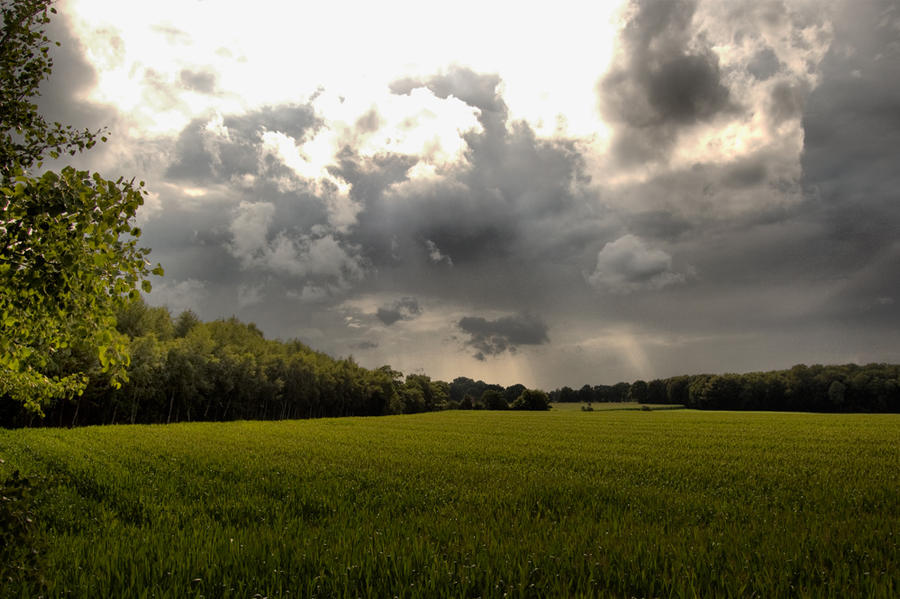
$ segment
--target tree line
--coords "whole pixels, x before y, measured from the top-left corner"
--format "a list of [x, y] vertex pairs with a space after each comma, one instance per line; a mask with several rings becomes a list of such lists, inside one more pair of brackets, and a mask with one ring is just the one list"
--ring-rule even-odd
[[635, 401], [630, 396], [631, 384], [624, 382], [620, 382], [613, 385], [585, 385], [577, 390], [567, 386], [551, 391], [549, 395], [551, 401], [563, 403], [606, 403]]
[[566, 386], [549, 394], [553, 401], [568, 402], [581, 402], [634, 401], [647, 404], [679, 404], [689, 408], [720, 410], [758, 410], [836, 412], [900, 412], [900, 365], [873, 363], [864, 365], [796, 365], [789, 369], [765, 372], [683, 375], [648, 381], [640, 380], [608, 386], [585, 386], [576, 391]]
[[173, 318], [167, 307], [149, 307], [140, 297], [121, 306], [116, 312], [116, 331], [130, 358], [125, 380], [114, 381], [90, 347], [76, 344], [55, 353], [53, 364], [54, 373], [62, 376], [69, 372], [86, 373], [84, 392], [72, 397], [61, 395], [43, 404], [42, 416], [8, 394], [0, 396], [0, 423], [5, 426], [68, 426], [122, 423], [165, 423], [187, 421], [219, 421], [243, 419], [285, 419], [413, 413], [449, 409], [548, 409], [547, 394], [518, 385], [505, 387], [478, 382], [460, 392], [466, 378], [449, 383], [421, 374], [404, 375], [387, 365], [371, 370], [358, 365], [352, 358], [335, 359], [298, 341], [267, 340], [255, 325], [232, 318], [203, 323], [190, 309]]

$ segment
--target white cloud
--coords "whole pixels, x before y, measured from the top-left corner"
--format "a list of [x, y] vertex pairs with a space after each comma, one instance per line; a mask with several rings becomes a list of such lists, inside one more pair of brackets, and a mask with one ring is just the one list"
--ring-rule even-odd
[[267, 239], [268, 231], [272, 221], [275, 209], [273, 204], [260, 202], [256, 203], [241, 201], [235, 212], [230, 227], [232, 239], [228, 249], [245, 267], [253, 263], [270, 250]]
[[343, 244], [331, 234], [321, 236], [307, 235], [290, 236], [286, 233], [280, 233], [266, 248], [255, 264], [275, 272], [301, 277], [324, 277], [343, 285], [359, 280], [364, 275], [364, 269], [358, 256], [351, 254], [352, 249]]
[[596, 267], [593, 273], [586, 277], [588, 282], [597, 290], [625, 294], [641, 290], [657, 289], [670, 285], [685, 282], [685, 274], [672, 271], [672, 257], [664, 251], [650, 247], [636, 236], [628, 234], [606, 244], [598, 254]]

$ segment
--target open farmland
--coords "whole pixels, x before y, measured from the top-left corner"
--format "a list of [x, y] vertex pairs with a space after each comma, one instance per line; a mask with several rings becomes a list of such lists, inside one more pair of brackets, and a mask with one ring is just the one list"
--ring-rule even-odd
[[43, 588], [5, 588], [2, 596], [149, 597], [392, 597], [609, 596], [634, 597], [895, 597], [900, 595], [900, 416], [698, 412], [681, 410], [572, 412], [448, 412], [373, 418], [0, 431], [3, 475], [17, 468], [36, 481], [35, 518], [42, 542]]

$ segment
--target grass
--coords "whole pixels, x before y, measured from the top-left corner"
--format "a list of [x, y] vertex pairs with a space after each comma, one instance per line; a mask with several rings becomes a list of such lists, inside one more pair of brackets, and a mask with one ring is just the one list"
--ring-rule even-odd
[[900, 597], [900, 416], [700, 412], [687, 411], [552, 411], [543, 413], [455, 412], [359, 419], [0, 431], [0, 456], [4, 475], [16, 468], [39, 481], [34, 514], [43, 542], [41, 585], [3, 589], [3, 597], [454, 597]]

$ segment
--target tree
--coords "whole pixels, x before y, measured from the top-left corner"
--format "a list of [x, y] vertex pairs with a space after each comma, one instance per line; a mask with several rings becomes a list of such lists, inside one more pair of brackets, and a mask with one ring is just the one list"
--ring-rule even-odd
[[594, 390], [592, 386], [586, 383], [577, 393], [578, 401], [589, 405], [593, 402], [595, 398], [594, 394]]
[[525, 389], [513, 403], [511, 407], [515, 410], [550, 410], [549, 398], [545, 392], [541, 390], [535, 390]]
[[642, 380], [636, 380], [631, 385], [628, 392], [628, 396], [631, 401], [642, 403], [646, 403], [649, 389], [648, 384]]
[[177, 318], [174, 325], [174, 335], [177, 337], [184, 337], [196, 326], [201, 322], [198, 316], [191, 310], [189, 309], [182, 312]]
[[559, 389], [558, 397], [557, 401], [565, 403], [575, 402], [579, 400], [579, 395], [575, 390], [568, 386], [565, 386]]
[[846, 390], [846, 386], [838, 380], [834, 380], [830, 385], [827, 392], [828, 398], [832, 405], [835, 409], [839, 409], [843, 406]]
[[518, 383], [505, 388], [503, 392], [504, 397], [509, 405], [512, 405], [518, 398], [526, 389], [524, 385]]
[[487, 410], [504, 410], [508, 408], [508, 404], [502, 392], [495, 389], [487, 389], [482, 395], [481, 400]]
[[666, 403], [667, 397], [666, 393], [667, 391], [665, 382], [660, 379], [655, 379], [648, 382], [647, 395], [647, 403], [656, 404], [662, 404]]
[[76, 342], [89, 344], [114, 385], [125, 379], [127, 345], [115, 329], [115, 309], [127, 299], [138, 296], [138, 286], [149, 292], [148, 274], [163, 274], [159, 266], [152, 270], [145, 258], [149, 251], [136, 245], [141, 231], [131, 223], [144, 199], [143, 182], [104, 179], [100, 175], [65, 167], [59, 172], [32, 173], [46, 157], [57, 158], [62, 153], [74, 154], [93, 146], [101, 132], [77, 131], [71, 126], [45, 122], [34, 103], [40, 82], [51, 73], [50, 41], [43, 31], [54, 11], [49, 0], [1, 0], [4, 28], [0, 38], [0, 391], [38, 414], [48, 400], [80, 394], [88, 383], [85, 372], [59, 373], [54, 361], [58, 353]]

